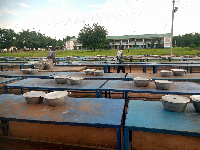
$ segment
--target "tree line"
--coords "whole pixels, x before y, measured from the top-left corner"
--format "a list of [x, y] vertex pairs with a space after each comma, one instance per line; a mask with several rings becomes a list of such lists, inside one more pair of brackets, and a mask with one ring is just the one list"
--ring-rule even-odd
[[20, 31], [22, 32], [17, 33], [13, 32], [15, 31], [11, 29], [1, 29], [0, 27], [0, 49], [4, 49], [4, 48], [8, 49], [13, 46], [18, 48], [20, 49], [24, 49], [25, 47], [31, 49], [45, 48], [52, 47], [54, 50], [57, 46], [59, 48], [57, 49], [62, 49], [65, 44], [65, 42], [76, 36], [69, 37], [71, 36], [67, 36], [61, 40], [60, 39], [58, 40], [54, 39], [39, 32], [28, 30], [30, 29], [24, 30]]
[[188, 33], [188, 34], [176, 36], [173, 37], [173, 46], [178, 47], [187, 47], [196, 48], [200, 48], [200, 33]]
[[[24, 49], [25, 47], [31, 49], [45, 48], [46, 49], [49, 47], [55, 48], [62, 49], [67, 41], [68, 41], [72, 38], [76, 38], [75, 36], [69, 37], [71, 36], [67, 36], [61, 40], [57, 40], [43, 34], [39, 32], [28, 30], [30, 29], [24, 30], [18, 33], [15, 33], [14, 30], [10, 29], [1, 29], [0, 27], [0, 49], [4, 49], [4, 48], [8, 49], [13, 46], [18, 48], [20, 49]], [[108, 49], [109, 47], [109, 42], [106, 38], [107, 34], [107, 30], [103, 27], [95, 23], [90, 27], [89, 24], [84, 26], [84, 28], [80, 30], [77, 40], [82, 43], [82, 47], [86, 49], [90, 49], [94, 51], [98, 48], [104, 49]]]
[[[28, 30], [30, 29], [24, 30], [18, 33], [15, 33], [14, 30], [10, 29], [1, 29], [0, 27], [0, 49], [8, 48], [6, 49], [8, 49], [13, 46], [18, 48], [21, 49], [25, 48], [34, 49], [43, 48], [48, 49], [46, 48], [51, 47], [53, 49], [62, 49], [67, 41], [68, 41], [72, 38], [76, 38], [75, 36], [69, 37], [71, 36], [67, 36], [61, 40], [57, 40], [43, 34], [39, 32]], [[77, 40], [82, 43], [82, 47], [88, 49], [95, 51], [95, 49], [108, 49], [109, 47], [109, 41], [106, 37], [108, 33], [104, 26], [101, 26], [96, 23], [95, 23], [91, 26], [88, 24], [83, 27], [79, 32]], [[173, 37], [173, 46], [176, 47], [187, 47], [196, 48], [200, 47], [200, 34], [198, 33], [190, 33], [188, 34], [176, 36]], [[160, 43], [160, 40], [157, 41]]]

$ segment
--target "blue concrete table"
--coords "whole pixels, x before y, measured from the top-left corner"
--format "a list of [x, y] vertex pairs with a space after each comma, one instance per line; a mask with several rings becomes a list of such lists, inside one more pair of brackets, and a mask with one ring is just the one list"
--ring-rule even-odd
[[169, 61], [169, 59], [157, 58], [147, 58], [147, 62], [152, 61]]
[[132, 78], [138, 77], [142, 77], [146, 78], [148, 77], [152, 79], [153, 80], [163, 80], [178, 81], [200, 81], [200, 74], [198, 73], [191, 73], [193, 74], [188, 73], [183, 76], [175, 76], [171, 75], [170, 77], [163, 77], [159, 74], [143, 73], [128, 73], [125, 79], [125, 80], [129, 81], [128, 80], [130, 81], [134, 79]]
[[[195, 67], [199, 68], [200, 66], [200, 64], [195, 64], [191, 63], [189, 64], [181, 64], [177, 65], [179, 64], [174, 65], [174, 67], [184, 68], [191, 73], [193, 72], [193, 68]], [[189, 67], [190, 69], [191, 70], [188, 69]]]
[[182, 63], [165, 63], [149, 62], [137, 62], [135, 63], [132, 62], [128, 63], [121, 64], [113, 63], [108, 63], [108, 67], [107, 65], [108, 71], [106, 72], [110, 72], [110, 67], [116, 67], [121, 66], [130, 67], [130, 74], [131, 72], [131, 67], [142, 67], [143, 69], [143, 73], [146, 73], [146, 71], [148, 67], [153, 67], [152, 72], [156, 74], [158, 69], [156, 68], [161, 67], [167, 67], [180, 68], [184, 68], [190, 72], [191, 73], [193, 72], [193, 68], [196, 67], [200, 67], [200, 64], [198, 63], [191, 63], [193, 62], [189, 63], [190, 62]]
[[0, 65], [2, 63], [8, 63], [6, 64], [15, 63], [28, 63], [28, 61], [0, 61]]
[[[67, 100], [66, 105], [58, 107], [54, 107], [48, 106], [45, 100], [42, 104], [34, 105], [27, 104], [23, 96], [21, 95], [8, 94], [0, 95], [0, 120], [9, 125], [9, 121], [17, 121], [35, 123], [39, 123], [52, 124], [61, 125], [84, 126], [99, 127], [114, 128], [116, 129], [117, 137], [117, 148], [121, 150], [121, 130], [122, 120], [124, 113], [124, 99], [120, 99], [88, 98], [72, 98], [68, 97]], [[3, 127], [4, 133], [8, 132], [8, 126]]]
[[154, 61], [170, 61], [175, 60], [182, 61], [182, 57], [171, 57], [170, 59], [170, 57], [166, 59], [160, 58], [147, 58], [147, 62]]
[[124, 136], [125, 150], [127, 150], [132, 146], [128, 144], [132, 142], [132, 130], [138, 131], [151, 132], [159, 133], [172, 134], [177, 134], [191, 136], [200, 136], [200, 113], [196, 111], [195, 110], [195, 109], [191, 103], [188, 104], [184, 112], [173, 112], [165, 110], [161, 102], [155, 101], [147, 101], [135, 100], [131, 100], [130, 102], [129, 100], [128, 108], [126, 116], [124, 131]]
[[0, 77], [0, 84], [5, 84], [9, 83], [13, 81], [21, 80], [20, 76], [19, 78], [8, 78]]
[[4, 66], [8, 68], [9, 70], [13, 68], [11, 67], [19, 67], [19, 69], [21, 69], [25, 67], [26, 66], [31, 68], [32, 66], [33, 68], [33, 64], [27, 63], [22, 63], [18, 62], [20, 63], [0, 63], [1, 71], [3, 71], [3, 68]]
[[71, 90], [82, 91], [95, 91], [96, 93], [96, 97], [98, 97], [99, 89], [107, 80], [84, 80], [83, 79], [82, 84], [78, 85], [64, 84], [57, 84], [55, 80], [53, 79], [46, 79], [32, 78], [28, 78], [26, 79], [20, 80], [20, 81], [8, 84], [4, 86], [4, 93], [7, 94], [7, 88], [10, 88], [21, 89], [21, 94], [23, 94], [23, 89], [36, 90], [40, 89], [43, 90], [48, 90], [49, 92], [53, 90], [66, 90], [73, 91]]
[[127, 59], [123, 59], [126, 60], [130, 60], [130, 62], [135, 61], [145, 62], [147, 60], [144, 58], [138, 58], [134, 57], [130, 57]]
[[56, 73], [52, 72], [38, 72], [38, 73], [33, 75], [29, 74], [25, 74], [21, 71], [0, 71], [0, 77], [14, 77], [29, 78], [50, 78]]
[[129, 63], [119, 64], [115, 63], [117, 64], [111, 63], [113, 64], [108, 64], [108, 72], [110, 72], [110, 67], [116, 67], [121, 66], [130, 67], [130, 74], [131, 72], [131, 67], [142, 67], [143, 69], [143, 73], [146, 73], [146, 69], [149, 67], [150, 67], [154, 68], [152, 70], [152, 72], [156, 74], [157, 72], [157, 67], [159, 66], [163, 67], [164, 66], [172, 66], [170, 67], [174, 66], [178, 66], [174, 64], [168, 64], [154, 63], [150, 63], [146, 62], [146, 63], [137, 62], [135, 63], [131, 62]]
[[29, 78], [46, 78], [44, 79], [52, 78], [52, 76], [56, 73], [52, 72], [38, 72], [38, 73], [33, 75], [29, 74], [25, 74], [21, 71], [0, 71], [0, 77], [7, 77], [9, 78], [14, 77]]
[[200, 59], [200, 57], [194, 58], [196, 57], [192, 58], [182, 58], [184, 62], [185, 61], [192, 61], [196, 60], [199, 61]]
[[151, 63], [164, 64], [200, 64], [200, 61], [170, 61], [168, 62], [145, 62], [147, 63]]
[[85, 79], [91, 79], [106, 80], [125, 80], [125, 77], [126, 73], [104, 73], [104, 75], [102, 76], [90, 75], [86, 75], [86, 73], [84, 72], [58, 72], [53, 76], [62, 75], [66, 75], [76, 77], [81, 77]]
[[157, 90], [154, 82], [152, 82], [146, 87], [139, 87], [135, 86], [134, 81], [129, 81], [115, 80], [108, 80], [99, 90], [99, 96], [102, 97], [102, 93], [103, 91], [107, 92], [108, 91], [123, 92], [125, 95], [125, 99], [127, 102], [128, 94], [129, 92], [138, 93], [142, 93], [161, 94], [170, 94], [187, 95], [200, 95], [200, 85], [196, 83], [192, 82], [173, 82], [168, 90]]
[[153, 73], [157, 74], [157, 68], [160, 67], [167, 67], [165, 66], [180, 68], [186, 68], [188, 70], [189, 67], [190, 69], [190, 73], [192, 73], [194, 67], [200, 67], [200, 64], [198, 63], [187, 62], [183, 63], [167, 63], [149, 62], [128, 62], [130, 63], [125, 62], [124, 64], [119, 64], [115, 62], [108, 62], [90, 61], [87, 62], [87, 61], [80, 62], [76, 61], [78, 62], [74, 62], [71, 64], [65, 63], [61, 63], [56, 66], [79, 66], [96, 67], [102, 67], [104, 69], [104, 73], [109, 73], [111, 67], [116, 67], [121, 66], [130, 67], [130, 74], [131, 72], [131, 67], [143, 67], [143, 73], [146, 73], [146, 68], [151, 67], [153, 67]]
[[92, 61], [78, 61], [76, 62], [72, 62], [72, 64], [70, 64], [62, 62], [57, 65], [58, 66], [80, 66], [95, 67], [102, 67], [104, 71], [104, 73], [107, 73], [108, 71], [107, 63], [106, 62]]
[[190, 64], [190, 62], [182, 63], [154, 63], [156, 62], [153, 63], [144, 65], [143, 72], [146, 73], [146, 68], [149, 67], [153, 67], [153, 73], [157, 74], [155, 73], [157, 73], [157, 68], [160, 67], [165, 67], [182, 68], [186, 70], [191, 73], [193, 73], [193, 68], [195, 67], [199, 68], [197, 67], [200, 67], [200, 64], [199, 63], [195, 63], [191, 62]]

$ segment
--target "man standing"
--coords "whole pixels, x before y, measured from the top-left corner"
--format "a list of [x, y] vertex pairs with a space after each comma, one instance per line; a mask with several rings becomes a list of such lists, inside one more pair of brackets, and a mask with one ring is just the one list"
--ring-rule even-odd
[[120, 63], [119, 67], [118, 65], [117, 73], [120, 73], [121, 68], [122, 70], [122, 72], [125, 73], [125, 67], [121, 65], [122, 63], [123, 65], [123, 60], [124, 62], [123, 57], [122, 47], [120, 46], [118, 51], [117, 54], [117, 60], [119, 65]]
[[55, 51], [52, 51], [52, 53], [50, 59], [54, 60], [53, 61], [53, 64], [56, 65], [56, 55]]
[[51, 48], [48, 53], [47, 59], [48, 58], [49, 60], [52, 54]]

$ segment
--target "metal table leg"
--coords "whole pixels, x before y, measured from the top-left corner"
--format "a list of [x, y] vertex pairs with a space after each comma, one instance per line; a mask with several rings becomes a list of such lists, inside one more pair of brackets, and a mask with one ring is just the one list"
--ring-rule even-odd
[[9, 127], [9, 121], [7, 120], [1, 120], [1, 123], [0, 128], [2, 128], [2, 131], [3, 135], [7, 136], [8, 135]]

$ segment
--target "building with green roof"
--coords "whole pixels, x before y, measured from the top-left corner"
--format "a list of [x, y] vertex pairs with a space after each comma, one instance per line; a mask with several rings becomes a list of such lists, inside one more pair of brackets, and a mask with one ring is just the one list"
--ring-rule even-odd
[[[121, 45], [123, 49], [136, 49], [161, 48], [170, 48], [171, 34], [169, 33], [165, 34], [150, 34], [136, 35], [132, 35], [114, 36], [109, 36], [105, 37], [110, 41], [110, 49], [119, 49], [119, 48]], [[77, 40], [78, 39], [74, 38], [69, 41], [66, 42], [66, 49], [83, 49], [82, 47], [82, 43], [77, 41]]]
[[165, 34], [151, 34], [137, 35], [133, 35], [115, 36], [107, 36], [107, 40], [108, 38], [110, 41], [110, 45], [112, 49], [117, 49], [121, 46], [125, 49], [132, 49], [155, 48], [170, 48], [171, 34], [169, 33]]

